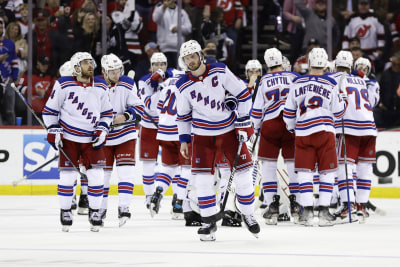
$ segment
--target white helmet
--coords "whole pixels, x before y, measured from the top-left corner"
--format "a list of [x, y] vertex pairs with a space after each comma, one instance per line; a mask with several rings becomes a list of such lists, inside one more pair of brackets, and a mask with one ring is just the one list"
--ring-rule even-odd
[[165, 62], [167, 65], [167, 59], [165, 55], [163, 53], [159, 52], [154, 52], [150, 60], [151, 64], [161, 62]]
[[368, 73], [364, 74], [368, 76], [371, 72], [371, 65], [370, 61], [367, 58], [361, 57], [357, 59], [354, 64], [354, 69], [358, 70], [360, 65], [366, 65], [364, 66], [368, 67]]
[[[81, 68], [80, 63], [84, 60], [85, 60], [89, 59], [93, 61], [94, 68], [96, 68], [96, 63], [90, 53], [86, 52], [77, 52], [72, 56], [70, 61], [73, 69], [73, 73], [75, 77], [76, 76], [81, 75]], [[75, 67], [78, 67], [79, 71], [77, 71]]]
[[287, 57], [283, 56], [283, 59], [282, 66], [285, 71], [291, 71], [291, 69], [292, 67], [290, 62]]
[[62, 77], [69, 76], [73, 76], [73, 68], [70, 61], [66, 61], [59, 69], [60, 76]]
[[108, 73], [108, 71], [113, 70], [120, 69], [121, 71], [121, 75], [123, 75], [124, 71], [123, 63], [122, 62], [116, 55], [111, 53], [112, 54], [106, 55], [104, 55], [101, 59], [101, 65], [105, 72], [104, 74], [107, 75]]
[[327, 61], [327, 64], [325, 68], [325, 72], [334, 72], [335, 70], [335, 61], [333, 60], [331, 61]]
[[203, 57], [202, 53], [201, 52], [202, 50], [200, 44], [195, 40], [189, 40], [181, 45], [180, 49], [179, 62], [179, 66], [183, 69], [181, 70], [187, 71], [188, 69], [186, 64], [183, 59], [184, 57], [189, 55], [191, 54], [198, 53], [201, 61], [202, 61]]
[[256, 69], [261, 71], [262, 74], [262, 66], [260, 62], [256, 59], [254, 60], [249, 60], [246, 65], [245, 68], [245, 72], [247, 79], [248, 77], [247, 72], [252, 69]]
[[309, 52], [308, 59], [308, 63], [310, 67], [323, 68], [325, 68], [327, 64], [328, 58], [328, 56], [324, 48], [314, 48]]
[[267, 49], [264, 54], [264, 59], [267, 66], [269, 68], [282, 65], [283, 61], [282, 54], [277, 48], [269, 48], [271, 49]]
[[350, 69], [352, 68], [353, 62], [353, 57], [351, 52], [350, 51], [346, 51], [342, 50], [337, 54], [335, 61], [335, 66], [338, 67], [344, 67]]

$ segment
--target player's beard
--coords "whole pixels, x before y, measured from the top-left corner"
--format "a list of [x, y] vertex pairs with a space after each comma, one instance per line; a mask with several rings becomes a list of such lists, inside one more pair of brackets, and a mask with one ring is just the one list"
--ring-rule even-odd
[[83, 70], [82, 68], [82, 78], [87, 79], [92, 78], [94, 75], [94, 69], [90, 68], [86, 70]]
[[196, 71], [200, 66], [201, 65], [201, 61], [199, 60], [196, 62], [192, 62], [188, 65], [188, 69], [191, 71]]

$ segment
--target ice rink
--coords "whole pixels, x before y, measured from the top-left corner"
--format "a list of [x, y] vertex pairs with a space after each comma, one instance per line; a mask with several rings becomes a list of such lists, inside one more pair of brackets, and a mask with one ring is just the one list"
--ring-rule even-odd
[[152, 266], [308, 266], [363, 266], [400, 266], [400, 199], [371, 199], [374, 204], [387, 212], [386, 217], [372, 213], [367, 223], [362, 225], [357, 223], [324, 228], [296, 226], [289, 222], [274, 226], [265, 225], [258, 210], [257, 217], [262, 229], [258, 239], [251, 235], [245, 227], [239, 228], [218, 227], [216, 242], [200, 242], [197, 233], [197, 228], [184, 227], [184, 222], [170, 220], [171, 197], [164, 197], [159, 215], [152, 219], [144, 204], [144, 196], [135, 196], [131, 209], [133, 216], [122, 229], [118, 227], [117, 210], [117, 196], [110, 196], [108, 212], [104, 227], [98, 233], [90, 232], [87, 216], [75, 215], [73, 225], [68, 233], [62, 232], [59, 220], [59, 209], [57, 196], [0, 196], [0, 266]]

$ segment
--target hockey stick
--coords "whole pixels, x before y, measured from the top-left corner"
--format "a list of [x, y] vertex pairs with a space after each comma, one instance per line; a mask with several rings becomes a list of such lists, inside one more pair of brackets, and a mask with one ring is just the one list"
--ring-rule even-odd
[[[345, 138], [345, 133], [344, 120], [342, 116], [341, 120], [342, 136], [342, 141], [344, 156], [345, 171], [347, 198], [348, 201], [347, 202], [349, 218], [349, 223], [352, 223], [351, 212], [351, 206], [350, 199], [348, 174], [347, 163], [347, 154]], [[344, 73], [343, 73], [340, 78], [339, 83], [339, 89], [341, 92], [341, 88], [343, 80], [346, 74]], [[341, 152], [342, 151], [338, 152], [341, 153]]]
[[[144, 110], [143, 109], [144, 114], [148, 117], [155, 127], [156, 126], [158, 129], [158, 125], [154, 120], [151, 115], [150, 115]], [[135, 71], [134, 70], [130, 70], [127, 75], [129, 78], [134, 79], [135, 75]]]
[[13, 181], [12, 184], [15, 187], [21, 182], [27, 179], [38, 171], [52, 162], [58, 158], [59, 158], [59, 155], [56, 155], [51, 159], [41, 165], [22, 178], [18, 180]]
[[[28, 102], [24, 96], [22, 94], [16, 87], [14, 83], [11, 83], [11, 86], [25, 104], [32, 114], [43, 128], [47, 131], [47, 128], [43, 122], [36, 114], [32, 107]], [[87, 176], [79, 170], [75, 164], [66, 153], [61, 146], [58, 146], [59, 150], [71, 164], [76, 171], [82, 176], [87, 179]]]
[[369, 201], [368, 201], [366, 206], [373, 211], [378, 214], [382, 216], [385, 216], [386, 215], [386, 211], [383, 210], [377, 207]]
[[236, 169], [240, 155], [244, 141], [242, 138], [239, 143], [238, 150], [234, 160], [234, 165], [233, 163], [232, 169], [228, 182], [226, 186], [226, 191], [225, 189], [224, 197], [220, 212], [217, 215], [217, 220], [219, 220], [223, 217], [229, 194], [229, 193], [231, 190], [231, 188], [234, 176], [236, 172]]
[[255, 88], [253, 93], [252, 96], [252, 102], [254, 103], [258, 90], [259, 84], [260, 84], [261, 76], [258, 76], [256, 82]]

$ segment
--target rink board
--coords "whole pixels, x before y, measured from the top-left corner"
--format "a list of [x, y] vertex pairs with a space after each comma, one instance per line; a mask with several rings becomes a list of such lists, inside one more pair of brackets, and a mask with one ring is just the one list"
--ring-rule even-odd
[[[31, 172], [39, 166], [55, 156], [57, 152], [46, 142], [46, 133], [43, 129], [23, 127], [23, 129], [14, 127], [0, 127], [0, 195], [51, 195], [56, 194], [57, 190], [56, 186], [59, 175], [57, 168], [58, 164], [58, 160], [56, 160], [22, 182], [16, 188], [11, 185], [13, 181], [20, 179]], [[377, 163], [374, 167], [374, 171], [375, 179], [372, 179], [372, 184], [371, 197], [400, 198], [400, 132], [394, 131], [380, 132], [377, 139]], [[134, 190], [134, 194], [139, 195], [143, 195], [142, 178], [142, 166], [141, 161], [137, 160], [134, 181], [135, 186]], [[112, 173], [110, 194], [116, 194], [117, 190], [116, 186], [117, 182], [116, 172]], [[278, 168], [285, 168], [281, 159], [278, 163]]]

